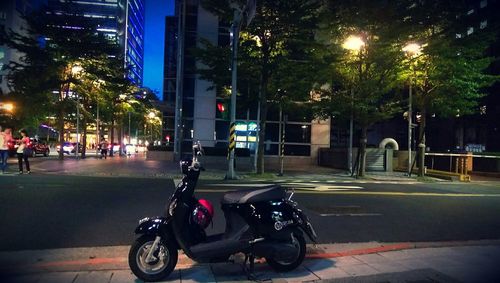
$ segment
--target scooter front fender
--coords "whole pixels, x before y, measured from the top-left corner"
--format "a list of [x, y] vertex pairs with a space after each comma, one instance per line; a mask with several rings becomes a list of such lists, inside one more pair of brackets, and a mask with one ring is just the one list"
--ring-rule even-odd
[[148, 218], [144, 218], [139, 221], [139, 225], [136, 227], [135, 232], [136, 234], [153, 235], [158, 235], [162, 236], [171, 237], [172, 233], [171, 226], [170, 221], [171, 223], [171, 218], [157, 216], [157, 217]]

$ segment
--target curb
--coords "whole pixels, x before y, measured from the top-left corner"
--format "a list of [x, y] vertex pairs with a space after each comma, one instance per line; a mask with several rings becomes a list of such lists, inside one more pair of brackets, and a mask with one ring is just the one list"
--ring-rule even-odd
[[[84, 253], [80, 253], [80, 258], [67, 260], [58, 256], [53, 260], [49, 259], [37, 259], [35, 253], [39, 253], [44, 251], [22, 251], [18, 252], [0, 252], [0, 274], [27, 274], [51, 272], [82, 271], [113, 270], [129, 270], [127, 256], [112, 256], [108, 257], [104, 255], [100, 257], [94, 256], [95, 250], [89, 257], [90, 252]], [[392, 243], [378, 243], [374, 242], [366, 243], [357, 243], [321, 245], [316, 246], [312, 245], [308, 245], [306, 259], [312, 260], [331, 259], [351, 256], [373, 254], [395, 251], [426, 248], [438, 248], [464, 246], [481, 246], [500, 245], [500, 239], [492, 239], [490, 240], [458, 241], [434, 242], [414, 242]], [[196, 263], [181, 253], [179, 257], [177, 268], [182, 269], [189, 268], [195, 265], [207, 265]], [[24, 253], [23, 258], [31, 259], [35, 258], [38, 262], [18, 262], [14, 259], [16, 254]], [[122, 250], [127, 250], [128, 246], [118, 246], [116, 247], [106, 247], [110, 249], [116, 248]], [[55, 250], [46, 250], [47, 253], [56, 252], [63, 250], [66, 251], [74, 249], [57, 249]], [[353, 248], [349, 246], [367, 246], [362, 248]], [[34, 257], [28, 255], [32, 253]], [[87, 248], [91, 250], [94, 248]]]

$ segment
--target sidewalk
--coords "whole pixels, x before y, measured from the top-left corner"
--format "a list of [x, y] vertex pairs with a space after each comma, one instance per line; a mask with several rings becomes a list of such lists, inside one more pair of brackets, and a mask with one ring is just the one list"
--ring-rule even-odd
[[[64, 161], [60, 161], [54, 156], [47, 158], [38, 157], [30, 159], [33, 174], [52, 175], [72, 175], [102, 177], [127, 177], [150, 178], [171, 178], [176, 179], [180, 178], [179, 166], [177, 162], [152, 160], [146, 160], [142, 153], [130, 156], [120, 156], [116, 155], [105, 160], [98, 159], [94, 155], [84, 159], [77, 159], [73, 156], [66, 156]], [[283, 176], [277, 176], [276, 171], [268, 170], [264, 175], [257, 175], [252, 172], [238, 171], [238, 180], [232, 180], [227, 182], [274, 182], [278, 183], [303, 182], [335, 182], [358, 183], [401, 183], [410, 184], [423, 182], [415, 176], [409, 177], [403, 172], [368, 172], [364, 178], [353, 178], [345, 171], [326, 167], [316, 166], [313, 170], [303, 171], [285, 171]], [[226, 173], [226, 164], [219, 164], [216, 168], [212, 167], [207, 168], [200, 176], [200, 180], [224, 180]], [[483, 182], [494, 183], [499, 182], [500, 178], [481, 177], [475, 178], [471, 182], [485, 183]], [[17, 162], [10, 158], [8, 175], [13, 175], [17, 173]], [[450, 182], [435, 178], [426, 177], [425, 182]]]
[[[177, 162], [166, 161], [146, 160], [142, 154], [130, 156], [118, 156], [110, 157], [106, 160], [102, 160], [92, 156], [85, 159], [76, 159], [72, 156], [66, 156], [64, 161], [58, 160], [55, 156], [48, 158], [41, 158], [39, 157], [30, 159], [33, 174], [64, 175], [73, 175], [107, 177], [133, 177], [156, 178], [180, 178], [179, 166]], [[338, 181], [361, 182], [381, 181], [384, 182], [396, 181], [405, 182], [416, 182], [416, 178], [409, 178], [401, 172], [369, 172], [365, 178], [361, 179], [355, 179], [342, 170], [316, 166], [312, 175], [310, 171], [286, 171], [284, 176], [278, 177], [275, 172], [271, 171], [266, 172], [263, 176], [256, 175], [252, 172], [237, 172], [240, 179], [235, 181], [276, 182], [319, 181]], [[223, 180], [226, 174], [225, 164], [222, 164], [216, 168], [209, 168], [201, 174], [200, 178], [207, 180]], [[17, 165], [14, 159], [9, 159], [9, 176], [16, 173]]]
[[[287, 273], [275, 273], [264, 263], [256, 263], [255, 274], [258, 280], [273, 282], [500, 282], [500, 271], [497, 266], [500, 259], [500, 241], [453, 242], [443, 243], [398, 243], [392, 244], [366, 243], [321, 245], [317, 247], [309, 246], [305, 263], [294, 271]], [[130, 272], [127, 262], [128, 246], [84, 248], [13, 252], [0, 252], [0, 277], [3, 282], [49, 283], [114, 282], [141, 282]], [[197, 264], [188, 259], [184, 255], [180, 255], [179, 262], [174, 272], [164, 282], [248, 282], [242, 267], [240, 258], [235, 259], [235, 263]]]

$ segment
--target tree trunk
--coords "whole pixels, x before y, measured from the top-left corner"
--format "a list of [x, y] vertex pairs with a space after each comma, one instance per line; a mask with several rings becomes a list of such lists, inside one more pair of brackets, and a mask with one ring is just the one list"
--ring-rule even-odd
[[367, 135], [367, 126], [362, 126], [361, 131], [360, 145], [359, 152], [360, 150], [358, 157], [359, 155], [360, 160], [359, 161], [359, 174], [360, 178], [365, 176], [366, 168], [366, 155]]
[[419, 155], [418, 162], [419, 160], [418, 169], [418, 176], [422, 178], [425, 174], [425, 152], [426, 144], [425, 146], [426, 140], [425, 134], [426, 120], [426, 107], [425, 105], [422, 109], [421, 117], [421, 121], [419, 129], [419, 134], [418, 155]]
[[257, 174], [263, 174], [265, 169], [264, 167], [265, 157], [264, 159], [265, 153], [264, 155], [265, 147], [265, 137], [267, 117], [267, 89], [268, 81], [267, 72], [264, 67], [261, 75], [259, 91], [260, 91], [259, 97], [260, 101], [260, 110], [261, 118], [260, 116], [259, 135], [258, 147], [257, 166]]
[[86, 158], [86, 153], [87, 135], [87, 119], [85, 116], [82, 120], [83, 133], [82, 142], [82, 147], [81, 158], [84, 159]]
[[122, 145], [123, 137], [123, 119], [120, 119], [119, 125], [118, 138], [118, 144], [120, 145], [119, 152], [119, 156], [122, 156], [122, 152], [123, 152], [122, 148], [123, 144]]
[[64, 119], [65, 113], [61, 104], [61, 108], [58, 114], [59, 114], [58, 120], [59, 138], [59, 144], [60, 148], [58, 156], [59, 160], [63, 160], [64, 158], [63, 145], [65, 141], [64, 138]]
[[111, 124], [110, 131], [111, 129], [110, 137], [110, 141], [111, 147], [109, 152], [109, 156], [111, 157], [115, 154], [113, 152], [114, 136], [114, 130], [115, 124], [114, 115], [113, 113], [111, 120]]

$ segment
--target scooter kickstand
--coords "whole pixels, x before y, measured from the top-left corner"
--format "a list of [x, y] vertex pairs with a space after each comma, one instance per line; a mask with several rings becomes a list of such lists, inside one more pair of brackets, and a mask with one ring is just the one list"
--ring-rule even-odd
[[[254, 263], [255, 257], [252, 255], [250, 255], [246, 254], [243, 266], [243, 268], [247, 276], [248, 280], [257, 281], [259, 281], [258, 280], [254, 274], [253, 275], [254, 269]], [[247, 263], [248, 261], [248, 265], [247, 267]]]

